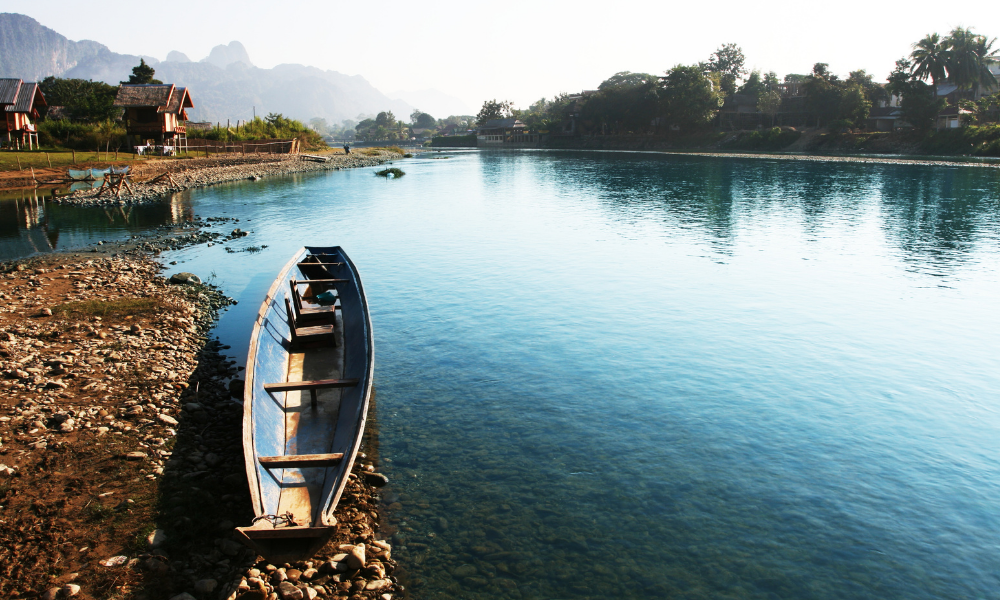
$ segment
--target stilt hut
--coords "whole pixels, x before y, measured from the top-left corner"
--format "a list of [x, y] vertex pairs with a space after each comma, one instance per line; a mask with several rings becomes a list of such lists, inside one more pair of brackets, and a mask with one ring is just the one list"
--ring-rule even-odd
[[145, 141], [182, 148], [186, 146], [186, 128], [183, 124], [187, 119], [186, 109], [194, 106], [187, 88], [177, 87], [172, 84], [121, 84], [114, 105], [125, 108], [125, 116], [127, 133], [138, 146]]
[[34, 82], [24, 82], [19, 79], [0, 79], [0, 107], [4, 115], [7, 134], [7, 143], [18, 148], [26, 146], [31, 149], [38, 144], [38, 134], [35, 122], [40, 116], [39, 110], [46, 107], [46, 102], [38, 84]]

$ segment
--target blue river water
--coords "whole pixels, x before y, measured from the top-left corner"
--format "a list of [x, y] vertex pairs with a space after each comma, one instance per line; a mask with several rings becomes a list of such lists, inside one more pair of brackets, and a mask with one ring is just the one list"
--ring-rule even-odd
[[263, 252], [234, 252], [204, 245], [163, 254], [171, 269], [193, 271], [241, 301], [222, 316], [216, 333], [244, 360], [252, 319], [277, 270], [301, 245], [342, 245], [362, 272], [375, 327], [378, 446], [371, 451], [392, 483], [383, 489], [384, 527], [413, 598], [793, 598], [842, 599], [1000, 598], [1000, 177], [1000, 169], [670, 156], [644, 153], [524, 152], [506, 153], [429, 153], [397, 163], [407, 175], [385, 181], [364, 170], [270, 179], [183, 193], [162, 205], [104, 216], [51, 205], [38, 244], [58, 245], [126, 235], [191, 215], [236, 217], [252, 235], [227, 244], [233, 250], [266, 243]]

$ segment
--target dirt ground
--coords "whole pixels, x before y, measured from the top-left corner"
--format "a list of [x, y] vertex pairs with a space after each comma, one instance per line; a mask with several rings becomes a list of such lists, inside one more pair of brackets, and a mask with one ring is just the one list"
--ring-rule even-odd
[[[175, 174], [197, 169], [225, 166], [271, 162], [284, 155], [250, 154], [244, 156], [236, 153], [211, 155], [207, 157], [151, 158], [141, 158], [134, 160], [131, 155], [121, 154], [119, 160], [92, 160], [97, 157], [92, 153], [79, 153], [79, 162], [72, 164], [65, 164], [49, 167], [40, 163], [29, 168], [27, 158], [22, 169], [13, 168], [6, 170], [0, 170], [0, 188], [32, 186], [36, 183], [43, 185], [68, 184], [67, 168], [82, 170], [90, 168], [104, 169], [113, 166], [130, 166], [135, 179], [140, 181], [156, 177], [166, 173]], [[322, 151], [323, 155], [344, 154], [341, 148]], [[85, 156], [91, 159], [86, 161]]]
[[[1, 598], [206, 599], [389, 598], [404, 591], [390, 574], [395, 566], [388, 545], [378, 540], [378, 494], [363, 470], [378, 458], [359, 456], [354, 477], [337, 511], [338, 533], [317, 557], [303, 563], [272, 565], [236, 541], [232, 527], [251, 523], [252, 515], [243, 463], [241, 407], [231, 396], [228, 383], [240, 376], [225, 347], [206, 337], [218, 313], [230, 300], [210, 286], [171, 285], [160, 274], [160, 266], [148, 257], [53, 255], [24, 263], [0, 265], [0, 575]], [[367, 561], [361, 568], [347, 569], [344, 556], [359, 544], [367, 545]]]

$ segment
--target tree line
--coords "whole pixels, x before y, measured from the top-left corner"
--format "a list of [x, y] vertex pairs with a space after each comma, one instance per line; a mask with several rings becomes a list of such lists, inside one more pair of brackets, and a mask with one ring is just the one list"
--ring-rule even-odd
[[[662, 75], [621, 71], [602, 82], [594, 92], [572, 95], [563, 93], [552, 99], [542, 98], [525, 109], [517, 109], [508, 101], [486, 100], [475, 120], [482, 125], [491, 119], [518, 118], [535, 131], [557, 131], [573, 119], [587, 133], [611, 134], [697, 131], [715, 124], [724, 106], [731, 104], [749, 105], [773, 126], [777, 115], [793, 112], [806, 124], [836, 128], [863, 128], [873, 109], [894, 96], [900, 99], [903, 118], [918, 130], [930, 129], [949, 101], [961, 107], [966, 122], [996, 122], [1000, 101], [997, 81], [989, 67], [1000, 63], [1000, 51], [994, 48], [995, 41], [960, 26], [945, 37], [932, 33], [913, 45], [911, 54], [899, 60], [884, 85], [863, 69], [850, 72], [845, 79], [830, 71], [828, 63], [817, 62], [809, 74], [787, 74], [781, 79], [775, 72], [747, 71], [743, 49], [732, 43], [722, 45], [705, 61], [692, 65], [677, 64]], [[947, 82], [956, 88], [947, 99], [938, 96], [939, 85]]]

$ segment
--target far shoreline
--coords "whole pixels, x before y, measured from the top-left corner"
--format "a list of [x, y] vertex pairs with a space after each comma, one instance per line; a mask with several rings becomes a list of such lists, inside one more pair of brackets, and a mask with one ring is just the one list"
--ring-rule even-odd
[[726, 158], [761, 159], [818, 162], [833, 162], [879, 164], [894, 164], [932, 166], [955, 166], [1000, 168], [1000, 157], [979, 157], [965, 156], [957, 157], [938, 156], [921, 158], [916, 155], [880, 155], [874, 154], [834, 155], [799, 153], [751, 152], [734, 152], [683, 150], [576, 148], [500, 148], [492, 147], [484, 148], [453, 146], [436, 146], [428, 150], [435, 151], [477, 150], [494, 151], [524, 151], [619, 153], [628, 153]]

